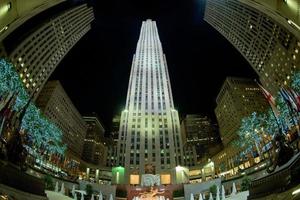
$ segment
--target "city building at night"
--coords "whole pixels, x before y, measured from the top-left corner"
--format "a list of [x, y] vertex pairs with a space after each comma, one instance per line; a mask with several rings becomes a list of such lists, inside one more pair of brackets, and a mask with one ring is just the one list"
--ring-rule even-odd
[[253, 158], [240, 162], [240, 155], [243, 153], [244, 149], [233, 144], [238, 140], [239, 140], [238, 131], [242, 123], [242, 119], [249, 116], [254, 112], [259, 113], [265, 112], [269, 106], [258, 85], [252, 80], [243, 78], [227, 77], [222, 86], [216, 100], [217, 104], [215, 111], [216, 117], [218, 122], [221, 139], [224, 145], [224, 150], [215, 153], [211, 158], [216, 168], [216, 172], [219, 174], [226, 173], [231, 176], [236, 174], [241, 169], [248, 168], [261, 160], [258, 158]]
[[52, 73], [64, 57], [70, 50], [91, 28], [91, 23], [94, 18], [93, 9], [85, 4], [83, 4], [62, 12], [49, 18], [40, 25], [36, 27], [36, 29], [31, 31], [30, 35], [20, 42], [15, 49], [10, 52], [6, 51], [8, 58], [15, 66], [25, 87], [30, 95], [34, 94], [34, 97], [36, 97]]
[[106, 142], [108, 150], [107, 155], [107, 159], [106, 164], [109, 168], [110, 167], [116, 166], [117, 158], [117, 148], [119, 132], [120, 122], [120, 117], [119, 115], [115, 115], [112, 120], [112, 124], [110, 132], [110, 136], [106, 138]]
[[48, 119], [55, 123], [62, 131], [63, 135], [62, 139], [63, 143], [67, 145], [67, 150], [66, 155], [71, 158], [79, 162], [81, 157], [85, 138], [87, 132], [87, 128], [86, 124], [81, 115], [76, 108], [62, 86], [59, 81], [49, 81], [42, 90], [36, 101], [37, 105]]
[[117, 163], [125, 168], [125, 183], [129, 183], [132, 179], [136, 183], [142, 183], [140, 181], [144, 174], [166, 174], [169, 180], [172, 177], [171, 182], [175, 181], [175, 175], [171, 175], [171, 169], [175, 170], [175, 167], [183, 163], [182, 139], [180, 132], [180, 125], [178, 113], [174, 106], [171, 89], [171, 85], [166, 60], [159, 37], [156, 22], [151, 20], [147, 20], [142, 23], [140, 35], [137, 45], [136, 52], [133, 58], [125, 110], [122, 110], [119, 134], [117, 158]]
[[83, 149], [82, 154], [82, 159], [86, 161], [87, 162], [95, 164], [95, 165], [104, 166], [106, 165], [107, 152], [107, 148], [105, 144], [104, 137], [105, 130], [102, 124], [98, 118], [97, 116], [92, 115], [90, 116], [84, 116], [83, 119], [85, 121], [87, 128], [87, 132], [84, 141]]
[[66, 1], [64, 0], [37, 0], [33, 1], [13, 0], [15, 1], [9, 0], [2, 0], [0, 3], [0, 40], [1, 42], [4, 38], [30, 18], [47, 9], [60, 3]]
[[281, 86], [289, 85], [293, 74], [300, 69], [300, 58], [299, 54], [300, 48], [300, 4], [298, 0], [291, 0], [287, 1], [277, 0], [272, 1], [260, 0], [246, 0], [242, 1], [230, 0], [226, 1], [222, 0], [207, 0], [204, 19], [207, 22], [223, 35], [245, 58], [259, 76], [260, 80], [266, 89], [270, 91], [273, 95], [276, 95]]
[[50, 0], [0, 0], [0, 200], [69, 200], [73, 199], [126, 200], [298, 200], [300, 196], [300, 0], [244, 0], [144, 1]]
[[241, 120], [246, 117], [255, 112], [259, 113], [265, 111], [269, 106], [259, 87], [253, 80], [241, 78], [231, 77], [227, 77], [222, 86], [216, 100], [217, 105], [215, 109], [215, 112], [219, 127], [219, 129], [222, 141], [225, 146], [229, 144], [232, 141], [237, 138], [237, 132], [241, 124]]
[[221, 149], [221, 141], [218, 140], [217, 129], [210, 119], [206, 116], [189, 114], [185, 116], [181, 123], [181, 131], [183, 139], [184, 153], [184, 166], [192, 166], [199, 165], [201, 160], [204, 158], [207, 160], [211, 155], [216, 153], [217, 149]]

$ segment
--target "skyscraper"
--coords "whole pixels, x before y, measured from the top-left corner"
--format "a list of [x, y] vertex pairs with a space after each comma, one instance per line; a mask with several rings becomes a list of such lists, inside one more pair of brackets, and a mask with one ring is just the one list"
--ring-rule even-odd
[[48, 18], [44, 23], [31, 32], [31, 34], [23, 40], [10, 52], [6, 52], [8, 57], [14, 65], [21, 78], [24, 85], [30, 95], [34, 93], [36, 97], [52, 73], [64, 57], [69, 51], [91, 28], [91, 22], [94, 18], [93, 9], [85, 4], [83, 4], [62, 12], [53, 17]]
[[217, 129], [210, 119], [206, 116], [195, 114], [187, 114], [181, 122], [181, 131], [183, 138], [184, 150], [184, 154], [185, 166], [194, 166], [200, 163], [201, 159], [209, 158], [210, 154], [221, 148], [218, 134]]
[[15, 0], [14, 1], [10, 0], [1, 0], [0, 5], [0, 41], [21, 25], [26, 21], [32, 17], [43, 11], [64, 1], [66, 0], [37, 0], [33, 1]]
[[82, 155], [82, 159], [90, 163], [92, 163], [96, 165], [104, 166], [106, 165], [107, 153], [107, 147], [103, 144], [105, 144], [104, 137], [105, 130], [97, 115], [93, 112], [92, 114], [88, 116], [84, 116], [83, 119], [85, 122], [87, 126], [87, 132], [84, 141]]
[[292, 74], [300, 69], [300, 54], [300, 4], [298, 0], [275, 0], [271, 1], [263, 0], [207, 0], [204, 19], [227, 39], [247, 60], [259, 76], [260, 80], [263, 84], [273, 95], [277, 94], [280, 87], [289, 84], [291, 79]]
[[107, 161], [106, 163], [108, 167], [116, 166], [117, 154], [117, 147], [119, 134], [120, 120], [120, 115], [117, 115], [113, 117], [112, 124], [110, 132], [110, 137], [106, 138], [106, 141], [108, 149], [107, 156]]
[[125, 167], [125, 175], [127, 182], [130, 174], [134, 173], [141, 175], [149, 172], [145, 168], [149, 169], [148, 166], [152, 166], [152, 173], [158, 174], [164, 171], [175, 167], [183, 162], [182, 151], [182, 144], [180, 132], [180, 124], [177, 110], [174, 107], [169, 76], [167, 66], [166, 60], [159, 37], [156, 22], [149, 19], [142, 23], [140, 35], [137, 45], [136, 52], [133, 59], [125, 110], [122, 110], [119, 134], [117, 160], [119, 164]]
[[253, 80], [241, 78], [231, 77], [227, 77], [216, 99], [217, 105], [215, 112], [218, 123], [221, 136], [224, 146], [228, 145], [231, 141], [237, 138], [237, 132], [241, 124], [241, 120], [249, 115], [254, 112], [260, 113], [265, 111], [269, 106], [259, 87]]
[[80, 114], [63, 88], [59, 81], [49, 81], [42, 90], [36, 102], [37, 105], [41, 110], [46, 117], [57, 125], [63, 132], [63, 137], [62, 139], [63, 143], [67, 145], [67, 157], [75, 158], [74, 160], [80, 161], [81, 156], [87, 129], [86, 124], [82, 118], [81, 114]]

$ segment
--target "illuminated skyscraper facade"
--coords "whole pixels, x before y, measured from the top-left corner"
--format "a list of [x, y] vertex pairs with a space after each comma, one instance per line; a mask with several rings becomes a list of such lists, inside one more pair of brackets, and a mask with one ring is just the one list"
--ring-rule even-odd
[[64, 57], [72, 48], [91, 28], [91, 23], [94, 19], [93, 8], [88, 6], [87, 4], [83, 4], [64, 11], [58, 14], [54, 17], [49, 18], [35, 29], [25, 39], [21, 41], [15, 49], [7, 55], [9, 59], [14, 65], [21, 78], [24, 85], [28, 93], [36, 98], [50, 76]]
[[169, 76], [167, 66], [166, 60], [159, 37], [156, 22], [151, 20], [147, 20], [142, 23], [140, 35], [137, 45], [136, 52], [133, 58], [125, 111], [122, 112], [121, 116], [118, 145], [117, 158], [118, 164], [125, 167], [125, 171], [126, 181], [129, 177], [129, 174], [133, 173], [138, 174], [143, 174], [147, 173], [147, 168], [145, 171], [145, 166], [152, 166], [157, 175], [182, 163], [183, 159], [182, 152], [182, 144], [180, 132], [180, 124], [177, 110], [174, 107]]
[[266, 88], [275, 95], [281, 86], [288, 85], [294, 72], [300, 70], [300, 57], [299, 53], [300, 49], [300, 4], [299, 0], [275, 0], [271, 1], [263, 0], [207, 0], [204, 19], [227, 39], [247, 60], [259, 76], [260, 80]]

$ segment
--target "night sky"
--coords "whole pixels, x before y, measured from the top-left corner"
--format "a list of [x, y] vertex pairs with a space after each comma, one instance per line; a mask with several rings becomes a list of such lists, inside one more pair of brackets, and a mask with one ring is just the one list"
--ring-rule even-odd
[[90, 32], [83, 37], [58, 66], [51, 78], [60, 80], [63, 86], [75, 105], [82, 114], [93, 112], [97, 113], [107, 129], [109, 129], [112, 117], [122, 111], [125, 105], [130, 71], [132, 59], [136, 46], [142, 21], [149, 18], [156, 20], [160, 37], [167, 60], [170, 76], [175, 106], [178, 110], [180, 115], [198, 113], [210, 116], [215, 122], [214, 109], [216, 105], [215, 99], [226, 76], [235, 76], [255, 78], [255, 73], [247, 62], [227, 40], [203, 20], [205, 0], [182, 0], [178, 1], [168, 0], [94, 0], [93, 4], [96, 19]]

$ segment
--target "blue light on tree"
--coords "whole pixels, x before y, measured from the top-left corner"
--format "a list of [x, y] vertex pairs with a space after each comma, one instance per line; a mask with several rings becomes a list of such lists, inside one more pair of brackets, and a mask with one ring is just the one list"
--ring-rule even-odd
[[[28, 143], [31, 148], [38, 150], [42, 148], [47, 151], [51, 153], [59, 154], [64, 155], [65, 150], [66, 146], [62, 144], [62, 137], [63, 133], [56, 125], [48, 120], [33, 103], [30, 103], [26, 109], [26, 111], [21, 123], [21, 129], [27, 133], [29, 139]], [[0, 96], [2, 101], [5, 98], [10, 94], [17, 95], [12, 109], [20, 113], [29, 100], [29, 97], [24, 87], [18, 74], [15, 70], [14, 66], [3, 59], [0, 59]]]

